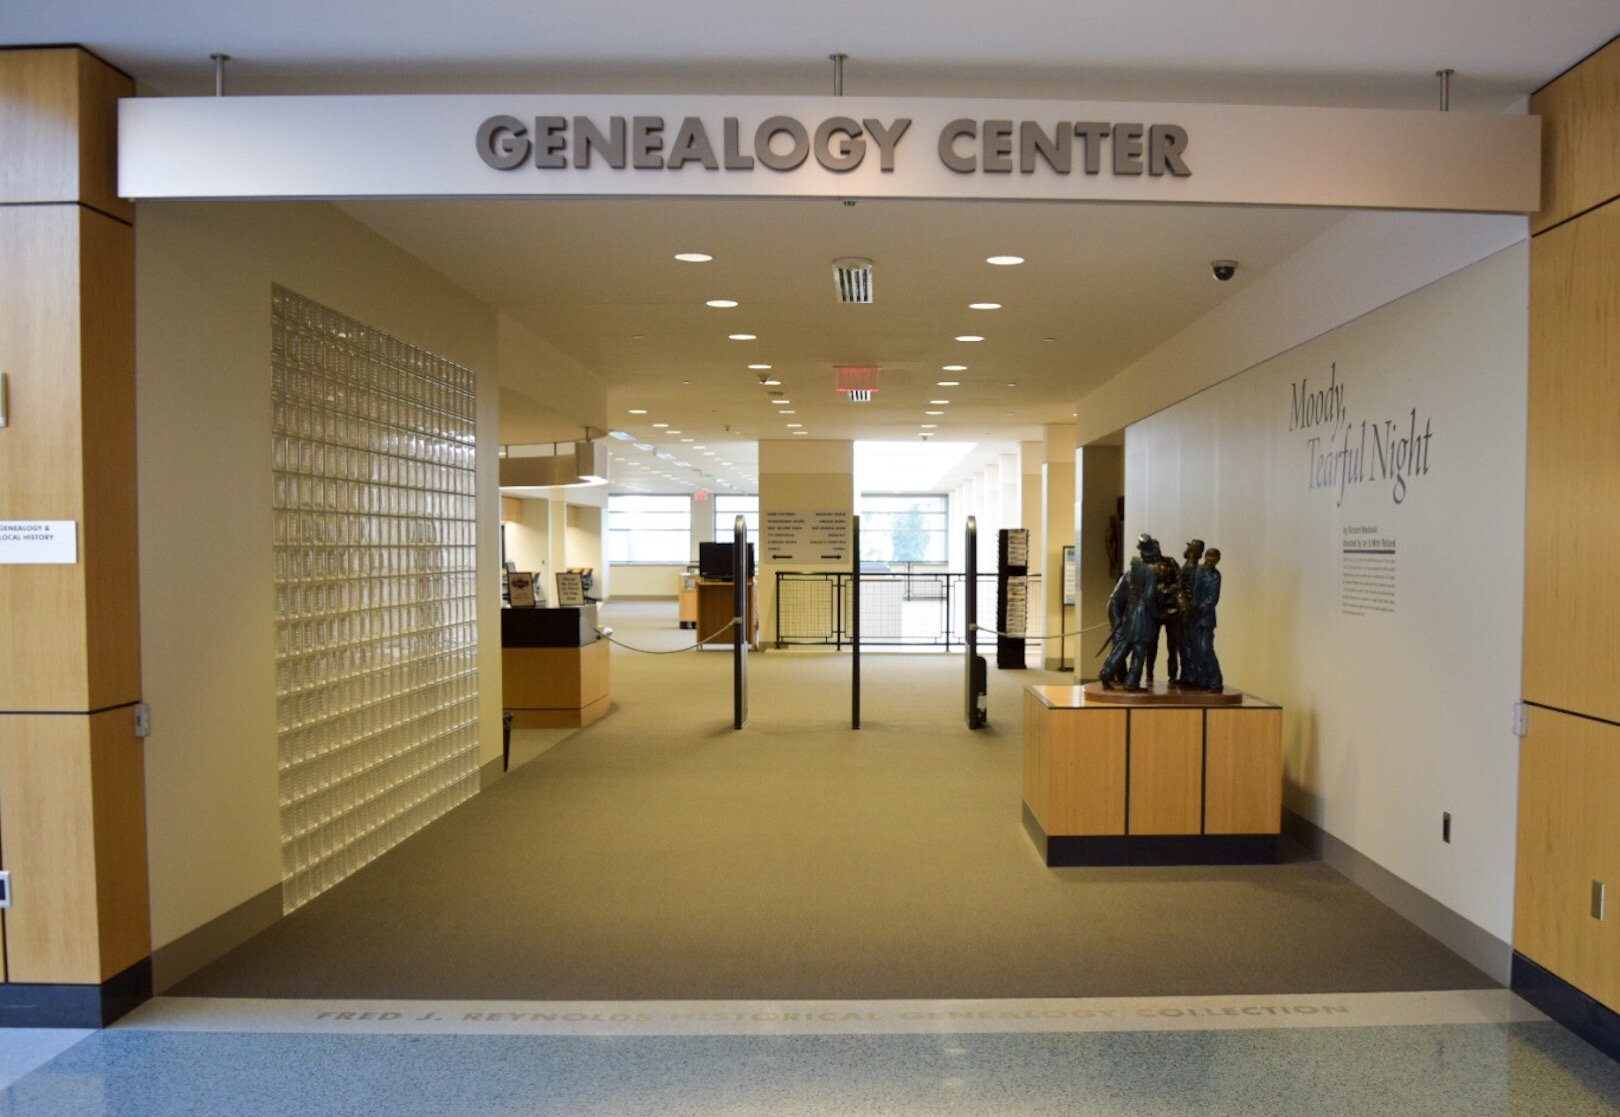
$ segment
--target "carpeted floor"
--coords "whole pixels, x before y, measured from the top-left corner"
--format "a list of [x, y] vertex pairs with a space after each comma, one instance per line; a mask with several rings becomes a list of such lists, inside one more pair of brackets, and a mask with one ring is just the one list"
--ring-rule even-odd
[[[1369, 991], [1485, 987], [1494, 983], [1330, 869], [1312, 861], [1246, 868], [1047, 870], [1020, 826], [1019, 759], [1021, 685], [1060, 677], [991, 669], [990, 729], [964, 729], [960, 655], [863, 655], [864, 728], [849, 730], [849, 656], [779, 651], [750, 658], [750, 724], [732, 731], [729, 652], [653, 656], [613, 649], [614, 713], [552, 746], [399, 848], [169, 992], [192, 996], [570, 999], [947, 998]], [[619, 640], [673, 648], [692, 639], [675, 627], [673, 602], [608, 607]]]

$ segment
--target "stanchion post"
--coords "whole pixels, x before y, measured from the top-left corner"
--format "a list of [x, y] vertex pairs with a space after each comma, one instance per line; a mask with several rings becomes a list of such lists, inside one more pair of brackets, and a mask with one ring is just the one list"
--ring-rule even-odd
[[734, 685], [734, 730], [742, 730], [747, 718], [746, 685], [748, 574], [746, 527], [745, 516], [737, 515], [734, 522], [733, 565], [734, 597], [733, 635]]
[[852, 730], [861, 728], [861, 675], [860, 671], [861, 637], [861, 603], [860, 580], [861, 551], [860, 538], [860, 516], [852, 516], [851, 549], [851, 570], [850, 581], [852, 598], [851, 611], [852, 681]]
[[965, 721], [969, 729], [980, 729], [986, 722], [986, 713], [981, 703], [985, 693], [987, 668], [983, 660], [977, 653], [977, 536], [976, 517], [968, 516], [966, 522], [966, 543], [964, 588], [965, 692]]

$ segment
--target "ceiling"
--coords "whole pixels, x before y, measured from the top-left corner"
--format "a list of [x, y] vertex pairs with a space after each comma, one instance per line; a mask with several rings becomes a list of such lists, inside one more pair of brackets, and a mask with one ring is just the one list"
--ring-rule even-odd
[[279, 0], [271, 6], [194, 0], [10, 0], [0, 8], [0, 42], [82, 43], [163, 94], [211, 93], [211, 51], [233, 54], [231, 90], [243, 93], [618, 91], [800, 94], [828, 90], [830, 51], [848, 52], [848, 92], [871, 95], [1069, 97], [1414, 107], [1432, 103], [1434, 69], [1456, 69], [1455, 107], [1495, 109], [1547, 81], [1620, 30], [1615, 0], [1562, 0], [1538, 5], [1517, 0], [1362, 0], [1336, 4], [1275, 0], [1027, 0], [991, 5], [975, 0], [822, 0], [814, 4], [765, 0], [618, 0], [458, 0], [348, 0]]
[[[703, 469], [720, 488], [752, 485], [756, 439], [867, 439], [995, 442], [994, 454], [1041, 434], [1041, 425], [1069, 420], [1077, 398], [1323, 231], [1338, 214], [1299, 209], [915, 201], [699, 200], [615, 200], [345, 202], [347, 211], [609, 380], [609, 426]], [[873, 305], [844, 305], [836, 299], [832, 260], [853, 255], [873, 260]], [[835, 364], [878, 365], [879, 388], [872, 402], [855, 404], [833, 390]], [[1209, 261], [1229, 257], [1243, 261], [1237, 277], [1227, 284], [1212, 279]], [[992, 266], [985, 261], [998, 253], [1024, 256], [1022, 266]], [[682, 471], [666, 459], [650, 471], [659, 483]], [[674, 254], [697, 251], [714, 257], [706, 263], [681, 263]], [[970, 310], [973, 302], [999, 302], [999, 310]], [[735, 308], [710, 308], [709, 299], [735, 300]], [[503, 424], [503, 441], [522, 441]]]
[[[615, 444], [615, 469], [664, 489], [752, 487], [755, 438], [918, 439], [921, 434], [980, 444], [941, 484], [1071, 416], [1076, 399], [1321, 233], [1339, 216], [1325, 211], [1111, 205], [765, 200], [363, 202], [344, 209], [596, 371], [609, 383], [610, 424], [633, 437]], [[229, 92], [261, 94], [372, 92], [665, 92], [787, 94], [830, 91], [829, 51], [848, 51], [845, 92], [858, 95], [1123, 99], [1392, 107], [1433, 106], [1436, 68], [1454, 67], [1453, 107], [1501, 112], [1620, 31], [1616, 0], [1445, 0], [1302, 4], [1295, 0], [1031, 0], [991, 6], [979, 0], [826, 0], [815, 4], [727, 0], [582, 2], [284, 0], [270, 8], [205, 0], [12, 0], [0, 7], [0, 44], [81, 42], [160, 95], [211, 93], [211, 51], [230, 53]], [[550, 441], [576, 429], [544, 407], [542, 386], [531, 396], [503, 389], [503, 441]], [[831, 260], [847, 254], [874, 260], [875, 306], [837, 304]], [[851, 404], [831, 391], [833, 364], [878, 364], [881, 386], [873, 403]], [[1232, 283], [1214, 283], [1207, 264], [1219, 257], [1243, 262]], [[770, 364], [782, 387], [762, 388], [749, 364]], [[995, 252], [1025, 256], [1021, 267], [987, 266]], [[705, 265], [674, 261], [682, 250], [712, 254]], [[735, 309], [705, 307], [710, 298], [736, 299]], [[781, 390], [791, 406], [771, 405], [767, 391]], [[999, 310], [969, 310], [972, 301], [1001, 302]]]

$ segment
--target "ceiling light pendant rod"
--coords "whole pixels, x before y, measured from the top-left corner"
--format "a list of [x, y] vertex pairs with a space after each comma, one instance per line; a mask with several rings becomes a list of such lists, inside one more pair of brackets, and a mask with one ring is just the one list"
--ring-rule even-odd
[[225, 64], [231, 60], [230, 54], [215, 52], [209, 56], [214, 65], [214, 75], [215, 97], [225, 97]]
[[843, 94], [843, 78], [844, 64], [849, 57], [846, 53], [839, 52], [830, 54], [829, 57], [833, 64], [833, 95], [840, 98]]
[[1439, 109], [1444, 112], [1450, 110], [1450, 91], [1451, 79], [1455, 72], [1453, 68], [1444, 68], [1436, 71], [1436, 75], [1440, 80]]

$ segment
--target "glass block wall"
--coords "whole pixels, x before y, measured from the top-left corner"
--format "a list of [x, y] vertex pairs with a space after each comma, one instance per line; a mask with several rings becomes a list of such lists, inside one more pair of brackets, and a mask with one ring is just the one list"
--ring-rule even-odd
[[284, 911], [292, 911], [477, 792], [478, 775], [475, 578], [474, 373], [277, 286], [272, 293], [272, 363], [277, 702]]

